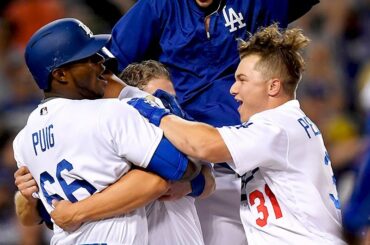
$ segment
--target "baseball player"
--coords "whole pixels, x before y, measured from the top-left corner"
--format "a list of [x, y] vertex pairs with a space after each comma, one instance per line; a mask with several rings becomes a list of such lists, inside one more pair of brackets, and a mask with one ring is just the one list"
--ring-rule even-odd
[[[227, 94], [233, 82], [233, 77], [239, 61], [237, 46], [237, 38], [246, 39], [249, 32], [254, 33], [259, 26], [266, 26], [278, 21], [280, 26], [284, 27], [309, 11], [320, 0], [178, 0], [174, 1], [166, 0], [140, 0], [117, 22], [112, 31], [112, 38], [107, 47], [118, 58], [120, 70], [132, 63], [150, 59], [158, 60], [169, 69], [179, 103], [184, 110], [195, 120], [217, 126], [235, 125], [240, 123], [239, 116], [237, 110], [238, 105], [232, 97]], [[242, 244], [246, 243], [243, 229], [239, 214], [240, 180], [225, 164], [215, 166], [216, 190], [214, 194], [206, 199], [196, 200], [197, 209], [201, 223], [206, 245]]]
[[235, 81], [230, 91], [239, 105], [240, 118], [243, 123], [239, 125], [216, 128], [206, 124], [185, 121], [160, 108], [146, 102], [142, 98], [132, 99], [130, 103], [154, 124], [160, 126], [169, 140], [179, 149], [190, 156], [215, 163], [226, 161], [242, 178], [240, 213], [248, 244], [345, 244], [341, 238], [341, 218], [339, 202], [329, 156], [325, 148], [320, 131], [300, 108], [299, 103], [295, 98], [295, 92], [304, 67], [304, 61], [300, 53], [309, 41], [299, 29], [279, 30], [276, 24], [258, 31], [246, 42], [242, 42], [239, 52], [241, 60], [235, 74]]
[[[148, 220], [149, 238], [149, 244], [203, 244], [203, 240], [199, 222], [192, 197], [182, 197], [189, 193], [193, 196], [207, 197], [214, 189], [214, 178], [208, 167], [202, 169], [203, 179], [204, 177], [203, 186], [198, 186], [197, 177], [192, 181], [190, 186], [189, 182], [174, 182], [169, 191], [160, 200], [173, 200], [170, 202], [164, 202], [156, 201], [146, 207]], [[138, 189], [133, 186], [129, 186], [128, 181], [135, 179], [135, 176], [130, 178], [131, 172], [120, 179], [118, 183], [113, 185], [97, 196], [93, 194], [93, 198], [88, 198], [71, 206], [68, 202], [54, 202], [55, 210], [51, 213], [55, 223], [66, 230], [72, 229], [77, 226], [82, 222], [90, 221], [122, 214], [130, 207], [137, 197], [127, 198], [132, 196], [130, 189]], [[115, 70], [114, 59], [108, 56], [105, 61], [105, 65], [108, 69], [104, 72], [104, 76], [107, 80], [109, 85], [104, 96], [108, 96], [117, 97], [120, 92], [123, 100], [128, 96], [145, 96], [149, 95], [133, 87], [127, 86], [110, 71]], [[148, 61], [137, 67], [134, 65], [136, 71], [143, 71], [149, 68], [151, 77], [157, 77], [154, 79], [144, 76], [137, 77], [140, 80], [149, 79], [148, 83], [152, 89], [163, 79], [163, 84], [172, 83], [165, 79], [166, 70], [160, 63], [153, 61]], [[20, 217], [24, 224], [31, 225], [39, 223], [42, 213], [42, 206], [39, 213], [35, 211], [35, 207], [29, 207], [30, 211], [24, 210], [24, 207], [20, 207], [20, 201], [23, 199], [21, 195], [16, 198], [16, 205], [23, 215], [32, 215], [36, 218], [24, 217], [18, 212]], [[30, 181], [31, 175], [25, 176], [25, 169], [21, 169], [16, 172], [16, 181], [22, 192], [27, 191], [29, 195], [37, 190], [35, 182], [25, 183], [25, 180]], [[123, 197], [117, 198], [117, 193], [129, 193], [131, 194]], [[27, 183], [32, 190], [23, 190]], [[106, 49], [103, 55], [111, 55]], [[123, 72], [128, 76], [135, 72]], [[43, 220], [47, 221], [48, 217], [42, 216]], [[84, 220], [79, 220], [82, 216]], [[146, 89], [147, 85], [142, 88]], [[166, 236], [162, 235], [166, 232]]]
[[[108, 35], [92, 35], [91, 31], [81, 22], [75, 19], [66, 18], [54, 21], [38, 30], [31, 38], [26, 48], [25, 55], [26, 63], [38, 86], [44, 90], [45, 99], [30, 115], [26, 125], [15, 138], [13, 145], [15, 158], [19, 167], [27, 165], [40, 190], [38, 194], [48, 212], [53, 210], [52, 201], [65, 199], [74, 203], [106, 188], [130, 170], [133, 162], [138, 166], [154, 172], [169, 180], [177, 180], [191, 176], [194, 169], [185, 156], [178, 151], [164, 138], [161, 130], [150, 125], [125, 103], [117, 99], [95, 100], [103, 96], [107, 82], [102, 75], [105, 69], [103, 65], [104, 58], [96, 53], [110, 40]], [[147, 220], [144, 208], [137, 208], [128, 214], [105, 220], [85, 223], [74, 232], [66, 232], [55, 226], [51, 244], [147, 244]], [[154, 187], [149, 193], [151, 197], [149, 201], [156, 199], [159, 193]]]
[[150, 94], [154, 94], [158, 89], [160, 89], [174, 96], [176, 95], [176, 93], [171, 80], [169, 71], [167, 69], [163, 64], [157, 61], [153, 60], [149, 60], [136, 63], [130, 64], [123, 70], [119, 76], [125, 83], [131, 86], [136, 87]]

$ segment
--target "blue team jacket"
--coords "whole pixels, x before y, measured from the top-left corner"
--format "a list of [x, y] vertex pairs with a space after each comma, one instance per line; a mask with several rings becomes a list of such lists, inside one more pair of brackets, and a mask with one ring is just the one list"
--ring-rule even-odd
[[343, 225], [346, 231], [353, 234], [360, 233], [366, 230], [370, 225], [370, 168], [370, 150], [369, 148], [365, 155], [364, 162], [357, 177], [353, 191], [351, 197], [346, 205], [343, 210]]
[[210, 15], [209, 34], [206, 33], [204, 21], [206, 16], [193, 0], [140, 0], [117, 22], [112, 31], [112, 37], [109, 48], [119, 61], [120, 71], [130, 63], [150, 59], [159, 60], [169, 68], [180, 105], [196, 120], [208, 123], [216, 126], [235, 125], [240, 123], [239, 115], [237, 111], [237, 104], [229, 92], [230, 88], [234, 81], [234, 73], [239, 62], [237, 38], [246, 39], [249, 32], [253, 33], [261, 26], [267, 26], [274, 22], [279, 22], [281, 27], [286, 27], [288, 23], [303, 15], [320, 0], [222, 0], [219, 9]]

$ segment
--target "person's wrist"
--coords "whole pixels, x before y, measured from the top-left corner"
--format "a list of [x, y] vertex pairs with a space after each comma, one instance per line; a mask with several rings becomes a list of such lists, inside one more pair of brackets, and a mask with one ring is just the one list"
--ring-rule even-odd
[[83, 207], [80, 207], [80, 202], [75, 202], [77, 203], [73, 203], [70, 208], [71, 210], [71, 219], [73, 224], [79, 224], [87, 221], [88, 219], [88, 215], [87, 213], [82, 210], [84, 210]]
[[31, 195], [25, 195], [21, 192], [19, 190], [17, 194], [21, 196], [25, 199], [27, 203], [33, 207], [37, 206], [37, 204], [39, 199], [35, 198]]
[[190, 195], [192, 191], [191, 181], [186, 181], [185, 183], [184, 181], [185, 187], [185, 191], [186, 195]]
[[158, 127], [159, 127], [160, 124], [163, 118], [170, 114], [170, 112], [168, 110], [160, 108], [161, 109], [159, 109], [154, 113], [153, 114], [152, 119], [151, 117], [151, 122]]
[[202, 172], [200, 172], [193, 180], [192, 179], [190, 183], [191, 185], [191, 191], [188, 195], [193, 197], [197, 197], [201, 195], [203, 193], [205, 186], [205, 178]]

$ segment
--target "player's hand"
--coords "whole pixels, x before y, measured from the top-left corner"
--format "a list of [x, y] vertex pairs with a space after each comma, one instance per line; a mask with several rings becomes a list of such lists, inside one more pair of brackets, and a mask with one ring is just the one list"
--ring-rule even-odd
[[72, 232], [78, 229], [82, 224], [82, 223], [77, 220], [77, 210], [73, 207], [75, 207], [74, 204], [69, 201], [65, 200], [57, 201], [59, 200], [53, 200], [52, 203], [54, 209], [50, 214], [56, 225], [57, 225], [65, 231]]
[[37, 184], [30, 172], [28, 168], [23, 166], [24, 167], [19, 168], [14, 174], [15, 182], [15, 184], [22, 195], [30, 202], [36, 202], [37, 200], [31, 195], [34, 193], [39, 191]]
[[177, 200], [187, 195], [192, 191], [190, 181], [180, 182], [182, 181], [177, 181], [175, 182], [171, 182], [168, 190], [164, 195], [159, 198], [160, 201], [172, 201]]
[[159, 126], [161, 120], [163, 116], [170, 114], [169, 110], [167, 109], [162, 108], [158, 107], [155, 103], [145, 99], [146, 98], [134, 98], [130, 100], [127, 103], [132, 106], [143, 116], [149, 120], [149, 122], [157, 126]]
[[187, 120], [194, 120], [184, 112], [178, 102], [175, 96], [163, 90], [159, 89], [157, 89], [152, 95], [158, 98], [159, 98], [165, 107], [165, 108], [169, 109], [171, 113], [176, 115]]

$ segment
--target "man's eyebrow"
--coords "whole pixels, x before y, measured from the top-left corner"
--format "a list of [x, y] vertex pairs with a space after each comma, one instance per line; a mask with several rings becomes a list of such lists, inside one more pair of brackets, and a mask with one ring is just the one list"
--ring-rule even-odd
[[238, 79], [244, 78], [244, 79], [248, 77], [244, 74], [240, 73], [238, 74], [236, 74], [235, 78]]

